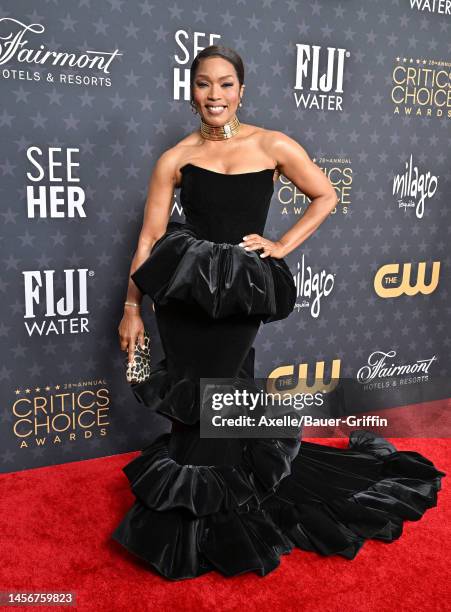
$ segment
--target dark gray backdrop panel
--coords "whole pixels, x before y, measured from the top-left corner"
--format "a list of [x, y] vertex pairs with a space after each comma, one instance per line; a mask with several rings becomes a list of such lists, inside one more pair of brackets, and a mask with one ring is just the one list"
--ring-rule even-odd
[[[244, 105], [239, 114], [241, 121], [283, 131], [298, 141], [325, 171], [347, 168], [352, 179], [346, 199], [307, 242], [286, 258], [294, 272], [304, 257], [304, 266], [333, 275], [333, 290], [322, 298], [318, 317], [312, 315], [312, 300], [300, 295], [297, 310], [286, 320], [263, 326], [257, 340], [256, 376], [267, 376], [275, 367], [325, 361], [327, 372], [338, 358], [341, 375], [353, 380], [374, 351], [396, 351], [396, 364], [437, 357], [429, 373], [441, 383], [395, 398], [398, 403], [449, 396], [450, 305], [450, 222], [449, 117], [424, 117], [395, 114], [391, 99], [393, 68], [414, 59], [449, 61], [450, 16], [412, 8], [409, 1], [381, 2], [336, 1], [310, 2], [199, 2], [186, 0], [182, 3], [101, 1], [31, 3], [19, 0], [0, 4], [2, 58], [11, 33], [16, 35], [21, 26], [8, 20], [45, 26], [44, 33], [27, 33], [28, 48], [82, 53], [87, 50], [123, 54], [112, 59], [109, 73], [96, 69], [29, 64], [12, 59], [1, 64], [2, 107], [0, 116], [1, 160], [1, 290], [2, 386], [0, 470], [6, 472], [140, 449], [168, 426], [167, 422], [136, 402], [125, 381], [124, 355], [119, 349], [117, 329], [121, 317], [130, 263], [140, 228], [149, 175], [159, 154], [199, 126], [198, 117], [192, 114], [187, 99], [174, 99], [174, 69], [186, 68], [194, 57], [193, 39], [200, 32], [199, 45], [208, 46], [210, 34], [220, 35], [214, 41], [236, 48], [247, 67]], [[31, 218], [27, 214], [27, 172], [35, 172], [26, 154], [33, 145], [48, 155], [49, 147], [75, 148], [77, 183], [61, 182], [64, 187], [77, 184], [84, 190], [86, 217]], [[296, 109], [294, 95], [297, 44], [348, 49], [344, 71], [343, 110]], [[65, 295], [64, 269], [86, 270], [88, 314], [78, 314], [78, 292], [69, 319], [86, 318], [88, 331], [81, 333], [77, 327], [56, 334], [56, 321], [65, 315], [45, 316], [48, 293], [41, 287], [33, 318], [25, 318], [24, 270], [45, 282], [45, 271], [54, 270], [55, 300]], [[383, 299], [374, 293], [374, 273], [384, 264], [441, 261], [439, 285], [432, 294]], [[412, 208], [400, 209], [392, 189], [394, 174], [402, 174], [411, 154], [420, 171], [438, 176], [438, 190], [425, 203], [424, 217], [418, 219]], [[71, 404], [61, 405], [60, 393], [81, 395], [103, 404], [104, 434], [101, 425], [78, 426], [56, 437], [53, 427], [63, 427], [64, 416], [51, 422], [52, 414], [71, 413]], [[288, 186], [279, 180], [264, 235], [275, 240], [300, 217], [292, 205], [282, 205]], [[155, 360], [162, 354], [148, 299], [143, 312], [153, 339]], [[189, 62], [181, 66], [175, 57], [184, 55], [175, 33], [186, 32]], [[58, 83], [61, 74], [86, 77], [85, 84]], [[184, 219], [176, 199], [173, 219]], [[28, 435], [34, 423], [40, 423], [39, 436]], [[42, 332], [29, 334], [26, 325], [42, 327]], [[48, 174], [36, 186], [49, 187]], [[45, 418], [53, 424], [44, 436]]]

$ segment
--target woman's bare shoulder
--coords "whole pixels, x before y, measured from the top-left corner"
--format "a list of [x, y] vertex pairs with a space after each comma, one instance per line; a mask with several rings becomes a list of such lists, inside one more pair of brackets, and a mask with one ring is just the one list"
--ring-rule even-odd
[[198, 130], [189, 134], [173, 145], [167, 152], [171, 155], [177, 160], [183, 160], [183, 156], [189, 155], [191, 150], [198, 146], [202, 143], [202, 138], [199, 130]]
[[281, 131], [263, 128], [262, 129], [259, 135], [262, 140], [266, 144], [270, 145], [274, 145], [293, 142], [297, 142], [292, 138]]
[[266, 129], [260, 133], [261, 144], [262, 148], [276, 160], [278, 161], [283, 158], [288, 154], [307, 155], [306, 151], [299, 141], [278, 130], [272, 130]]
[[199, 140], [198, 133], [192, 133], [162, 152], [156, 161], [154, 167], [154, 172], [165, 174], [166, 176], [170, 175], [177, 182], [178, 170], [184, 159], [185, 158], [190, 155], [190, 151], [198, 144]]

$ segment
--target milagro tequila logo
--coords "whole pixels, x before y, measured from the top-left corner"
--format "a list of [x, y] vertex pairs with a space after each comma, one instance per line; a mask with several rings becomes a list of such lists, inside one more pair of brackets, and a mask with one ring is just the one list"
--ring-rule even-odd
[[[296, 46], [297, 50], [296, 73], [294, 89], [308, 92], [307, 94], [294, 92], [295, 101], [298, 108], [312, 108], [326, 110], [343, 110], [343, 89], [345, 58], [350, 57], [350, 52], [343, 48], [327, 47], [327, 51], [321, 51], [321, 46], [297, 43]], [[320, 60], [327, 52], [325, 70], [321, 74]]]
[[[88, 50], [81, 53], [47, 50], [43, 44], [39, 44], [39, 49], [28, 47], [28, 41], [25, 37], [31, 34], [44, 34], [45, 28], [42, 24], [36, 23], [28, 25], [16, 19], [3, 16], [0, 20], [0, 66], [14, 60], [20, 63], [28, 64], [57, 66], [75, 68], [86, 68], [109, 74], [109, 69], [113, 59], [122, 55], [117, 48], [111, 52]], [[111, 80], [101, 77], [92, 77], [92, 84], [101, 84], [111, 85]], [[68, 75], [60, 74], [60, 82], [72, 82]], [[85, 85], [85, 79], [77, 76], [75, 81]], [[34, 73], [35, 80], [39, 80], [39, 73]], [[10, 70], [13, 77], [16, 71]]]
[[441, 14], [451, 15], [451, 0], [410, 0], [410, 7], [417, 10], [422, 11], [435, 12]]
[[406, 211], [408, 207], [415, 207], [415, 213], [417, 218], [422, 218], [424, 214], [424, 203], [426, 198], [431, 198], [435, 195], [438, 185], [438, 177], [428, 172], [421, 174], [417, 166], [413, 166], [412, 157], [412, 153], [408, 162], [405, 163], [405, 172], [401, 174], [395, 174], [393, 181], [393, 195], [398, 195], [398, 206]]
[[63, 296], [57, 297], [61, 290], [56, 289], [55, 270], [33, 271], [23, 271], [24, 283], [25, 304], [24, 323], [29, 336], [35, 335], [44, 336], [51, 334], [63, 335], [68, 334], [89, 333], [87, 316], [89, 312], [88, 307], [87, 281], [89, 276], [93, 276], [94, 272], [84, 268], [78, 269], [64, 269], [62, 275], [60, 272], [58, 286], [62, 285]]
[[366, 384], [373, 380], [387, 378], [409, 374], [428, 374], [432, 363], [438, 359], [435, 355], [426, 359], [419, 359], [412, 363], [400, 365], [391, 362], [392, 358], [396, 356], [396, 351], [392, 350], [387, 352], [377, 350], [369, 355], [366, 365], [361, 367], [357, 373], [357, 381], [362, 384]]
[[334, 274], [330, 273], [323, 269], [316, 273], [313, 273], [311, 267], [305, 265], [305, 257], [303, 253], [301, 261], [297, 263], [297, 273], [293, 276], [297, 291], [297, 296], [303, 298], [301, 304], [296, 304], [295, 308], [299, 310], [306, 307], [310, 307], [310, 313], [313, 318], [318, 318], [321, 307], [321, 299], [328, 296], [333, 290], [335, 279]]

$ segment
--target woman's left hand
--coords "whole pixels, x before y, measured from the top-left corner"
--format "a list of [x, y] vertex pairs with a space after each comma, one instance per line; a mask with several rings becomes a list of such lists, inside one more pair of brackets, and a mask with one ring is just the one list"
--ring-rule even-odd
[[263, 251], [259, 256], [263, 258], [269, 256], [276, 258], [283, 258], [286, 254], [283, 246], [280, 242], [276, 241], [275, 242], [268, 239], [264, 238], [258, 234], [249, 234], [243, 237], [243, 242], [238, 244], [246, 250], [258, 250], [262, 249]]

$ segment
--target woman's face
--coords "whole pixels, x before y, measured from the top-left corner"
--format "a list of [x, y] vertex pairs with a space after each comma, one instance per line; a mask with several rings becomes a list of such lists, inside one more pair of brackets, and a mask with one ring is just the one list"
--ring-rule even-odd
[[233, 118], [239, 105], [240, 99], [244, 91], [244, 85], [240, 86], [238, 78], [233, 64], [221, 57], [213, 57], [200, 60], [193, 85], [193, 98], [195, 106], [205, 122], [214, 126], [221, 126]]

